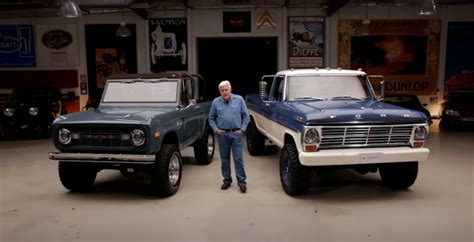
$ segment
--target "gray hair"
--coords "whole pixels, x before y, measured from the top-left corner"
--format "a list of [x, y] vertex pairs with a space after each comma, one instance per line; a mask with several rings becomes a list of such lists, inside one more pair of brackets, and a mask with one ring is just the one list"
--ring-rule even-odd
[[219, 91], [222, 87], [227, 86], [230, 88], [231, 88], [231, 85], [229, 81], [227, 80], [223, 80], [223, 81], [219, 83], [218, 87]]

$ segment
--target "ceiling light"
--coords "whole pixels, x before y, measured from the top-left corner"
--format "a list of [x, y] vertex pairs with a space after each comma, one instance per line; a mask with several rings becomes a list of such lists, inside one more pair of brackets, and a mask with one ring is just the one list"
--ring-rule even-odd
[[60, 7], [60, 15], [64, 17], [70, 18], [74, 18], [82, 15], [81, 9], [79, 8], [78, 4], [69, 0], [67, 2], [63, 2]]
[[437, 6], [436, 0], [421, 0], [417, 14], [421, 16], [429, 15], [433, 15], [436, 11], [437, 13], [438, 4]]
[[124, 14], [122, 9], [122, 19], [120, 23], [120, 27], [116, 30], [116, 36], [121, 37], [130, 37], [131, 33], [129, 28], [126, 25], [126, 23], [124, 19]]

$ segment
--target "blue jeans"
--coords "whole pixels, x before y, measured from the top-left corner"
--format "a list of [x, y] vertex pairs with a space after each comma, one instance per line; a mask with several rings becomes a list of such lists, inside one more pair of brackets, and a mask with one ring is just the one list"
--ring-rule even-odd
[[246, 176], [244, 168], [243, 151], [243, 136], [238, 133], [232, 132], [227, 132], [220, 135], [217, 135], [221, 160], [221, 172], [224, 179], [222, 180], [226, 183], [232, 183], [231, 171], [230, 162], [230, 153], [232, 152], [233, 157], [234, 161], [236, 176], [238, 184], [246, 184]]

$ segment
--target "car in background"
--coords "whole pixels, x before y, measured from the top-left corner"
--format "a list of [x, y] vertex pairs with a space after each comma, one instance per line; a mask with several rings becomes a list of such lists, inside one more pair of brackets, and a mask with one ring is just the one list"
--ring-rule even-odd
[[21, 136], [35, 138], [46, 138], [50, 137], [52, 123], [56, 117], [67, 113], [66, 108], [62, 103], [61, 98], [61, 93], [58, 88], [46, 87], [39, 87], [35, 88], [18, 88], [13, 91], [8, 102], [3, 104], [1, 112], [2, 117], [0, 118], [3, 135], [7, 138], [12, 138]]
[[442, 105], [442, 111], [441, 116], [440, 127], [446, 129], [453, 128], [456, 126], [473, 127], [474, 123], [474, 88], [459, 88], [457, 89], [453, 89], [449, 91]]
[[404, 94], [388, 94], [384, 96], [383, 102], [388, 103], [402, 107], [410, 109], [419, 111], [423, 113], [427, 116], [430, 125], [432, 123], [431, 114], [424, 106], [426, 106], [426, 104], [422, 104], [416, 95]]

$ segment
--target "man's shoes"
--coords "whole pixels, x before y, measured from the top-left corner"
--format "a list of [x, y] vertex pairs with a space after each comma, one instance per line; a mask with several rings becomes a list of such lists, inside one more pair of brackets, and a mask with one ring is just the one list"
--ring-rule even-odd
[[227, 190], [231, 185], [231, 183], [224, 182], [221, 187], [221, 190]]
[[239, 184], [239, 186], [241, 193], [246, 193], [247, 192], [247, 188], [245, 184]]

